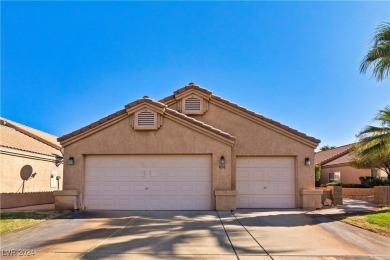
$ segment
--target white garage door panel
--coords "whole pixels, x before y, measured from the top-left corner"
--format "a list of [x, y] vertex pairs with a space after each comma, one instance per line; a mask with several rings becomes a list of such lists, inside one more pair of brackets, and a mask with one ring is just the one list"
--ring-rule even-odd
[[295, 185], [294, 162], [294, 157], [239, 157], [237, 160], [237, 171], [236, 171], [238, 198], [237, 197], [238, 208], [295, 208]]
[[294, 167], [294, 162], [293, 158], [281, 157], [239, 157], [237, 161], [237, 167], [252, 168], [250, 167], [273, 168], [276, 164], [278, 167], [289, 168]]
[[104, 196], [96, 196], [92, 197], [86, 197], [85, 202], [89, 209], [116, 210], [146, 210], [144, 209], [163, 210], [171, 209], [180, 210], [188, 209], [195, 210], [205, 210], [205, 205], [209, 203], [210, 199], [208, 196], [201, 196], [183, 197], [179, 198], [176, 196], [134, 196], [130, 197], [126, 196], [112, 196], [108, 197]]
[[240, 182], [237, 184], [237, 188], [238, 194], [254, 195], [259, 194], [259, 195], [263, 194], [276, 195], [287, 195], [294, 194], [295, 190], [291, 183], [266, 182], [246, 182], [244, 183]]
[[281, 195], [277, 196], [271, 195], [264, 195], [255, 197], [246, 195], [240, 195], [238, 198], [238, 204], [240, 208], [289, 208], [293, 207], [295, 200], [292, 196], [288, 195]]
[[86, 209], [110, 209], [133, 210], [175, 210], [182, 209], [205, 210], [211, 209], [211, 160], [210, 156], [164, 156], [150, 155], [148, 156], [87, 156], [86, 163], [85, 198], [84, 200]]
[[289, 182], [294, 181], [294, 169], [292, 168], [281, 168], [277, 166], [274, 168], [237, 168], [237, 180], [240, 181], [274, 181]]

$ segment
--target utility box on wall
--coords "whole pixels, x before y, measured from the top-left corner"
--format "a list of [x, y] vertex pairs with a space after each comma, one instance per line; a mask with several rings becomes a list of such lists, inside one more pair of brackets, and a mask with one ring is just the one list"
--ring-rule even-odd
[[57, 175], [57, 171], [53, 170], [51, 171], [50, 182], [50, 187], [52, 188], [56, 188], [57, 186], [57, 181], [56, 179]]

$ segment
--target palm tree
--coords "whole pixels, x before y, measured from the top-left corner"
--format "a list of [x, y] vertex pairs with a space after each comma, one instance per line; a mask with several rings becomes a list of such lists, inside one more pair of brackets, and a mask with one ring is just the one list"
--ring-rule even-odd
[[373, 44], [370, 48], [368, 52], [360, 66], [360, 73], [366, 73], [368, 67], [373, 66], [373, 76], [378, 80], [376, 81], [381, 81], [389, 76], [390, 70], [390, 23], [382, 23], [376, 30], [375, 34], [372, 40]]
[[379, 126], [367, 126], [356, 136], [359, 138], [359, 142], [354, 147], [355, 154], [354, 165], [363, 167], [364, 165], [382, 169], [387, 173], [390, 180], [390, 106], [388, 106], [381, 110], [380, 110], [378, 114], [374, 119], [379, 122]]

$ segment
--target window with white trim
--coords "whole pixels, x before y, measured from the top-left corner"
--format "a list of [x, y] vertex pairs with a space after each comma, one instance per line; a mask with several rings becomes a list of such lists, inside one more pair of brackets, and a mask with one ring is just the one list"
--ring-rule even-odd
[[333, 172], [328, 174], [329, 179], [328, 182], [330, 183], [334, 182], [335, 183], [340, 183], [341, 175], [341, 173], [339, 172]]

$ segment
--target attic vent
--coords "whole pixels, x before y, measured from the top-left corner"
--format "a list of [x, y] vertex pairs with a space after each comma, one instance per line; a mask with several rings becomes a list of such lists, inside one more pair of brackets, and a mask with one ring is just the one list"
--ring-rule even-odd
[[144, 108], [144, 109], [140, 110], [134, 114], [135, 115], [131, 117], [131, 123], [135, 130], [155, 130], [159, 128], [161, 126], [162, 122], [161, 116], [158, 116], [157, 113], [148, 109]]
[[137, 119], [137, 125], [140, 127], [144, 127], [151, 126], [151, 127], [155, 125], [155, 114], [147, 110], [146, 110], [139, 113]]
[[187, 115], [201, 115], [205, 113], [208, 109], [208, 99], [203, 96], [192, 94], [178, 100], [177, 109], [178, 111]]
[[201, 107], [201, 103], [200, 99], [199, 99], [195, 97], [190, 97], [185, 100], [185, 110], [188, 111], [200, 111]]

